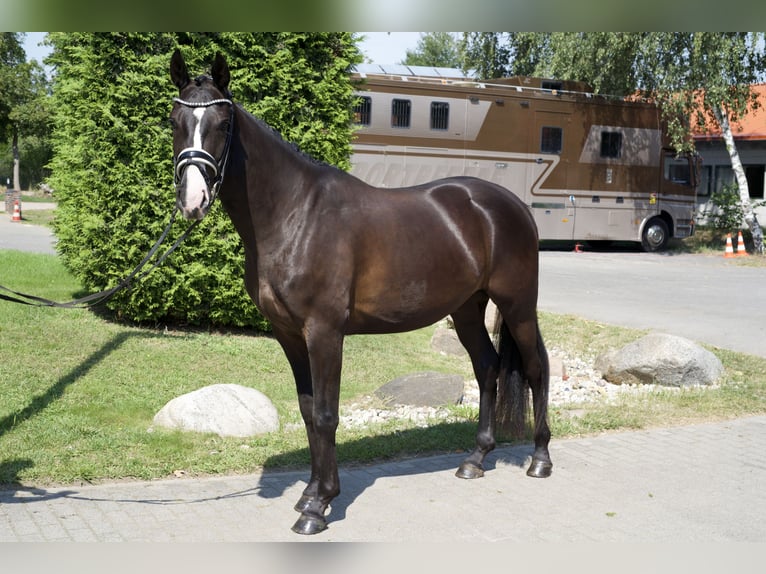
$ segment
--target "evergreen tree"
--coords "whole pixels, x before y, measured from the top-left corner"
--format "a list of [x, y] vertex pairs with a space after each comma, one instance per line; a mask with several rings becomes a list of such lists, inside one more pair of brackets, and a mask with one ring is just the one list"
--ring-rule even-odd
[[[350, 154], [352, 85], [347, 70], [361, 59], [353, 37], [346, 33], [50, 33], [49, 40], [54, 50], [47, 61], [55, 70], [53, 96], [55, 113], [51, 183], [60, 202], [54, 226], [65, 263], [89, 292], [111, 287], [137, 265], [166, 224], [175, 204], [171, 134], [167, 120], [176, 91], [169, 78], [169, 59], [176, 46], [181, 49], [192, 73], [206, 73], [216, 52], [226, 55], [232, 72], [233, 99], [283, 133], [284, 137], [318, 159], [347, 168]], [[196, 324], [269, 327], [243, 289], [243, 254], [239, 238], [222, 209], [214, 208], [181, 247], [136, 288], [119, 293], [108, 305], [118, 316], [141, 322], [175, 321]], [[172, 235], [178, 235], [186, 224], [178, 222]]]

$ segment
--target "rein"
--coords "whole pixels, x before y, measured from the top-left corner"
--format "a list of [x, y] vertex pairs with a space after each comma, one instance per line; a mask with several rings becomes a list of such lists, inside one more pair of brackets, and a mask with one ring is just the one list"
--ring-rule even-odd
[[0, 284], [0, 290], [12, 295], [0, 294], [0, 299], [22, 304], [41, 307], [72, 308], [91, 308], [106, 302], [122, 289], [129, 288], [134, 280], [140, 280], [144, 278], [163, 262], [187, 237], [200, 220], [194, 221], [178, 239], [146, 270], [141, 272], [143, 268], [155, 255], [167, 236], [175, 220], [178, 209], [176, 208], [171, 215], [170, 220], [159, 238], [144, 258], [131, 273], [124, 278], [114, 287], [77, 299], [64, 303], [54, 301], [44, 298], [14, 291]]

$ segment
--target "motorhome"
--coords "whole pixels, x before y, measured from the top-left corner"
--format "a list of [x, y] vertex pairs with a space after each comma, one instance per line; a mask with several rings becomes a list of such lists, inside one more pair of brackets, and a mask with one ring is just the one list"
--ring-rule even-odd
[[409, 186], [453, 175], [474, 176], [498, 183], [525, 200], [537, 223], [541, 240], [606, 241], [639, 241], [646, 251], [664, 250], [670, 238], [684, 238], [693, 234], [698, 164], [697, 156], [677, 155], [669, 145], [658, 107], [651, 102], [593, 94], [584, 83], [527, 77], [502, 78], [490, 81], [471, 80], [437, 69], [427, 76], [402, 65], [393, 70], [370, 66], [358, 68], [354, 76], [358, 84], [354, 121], [358, 127], [353, 144], [352, 173], [372, 185], [391, 188]]

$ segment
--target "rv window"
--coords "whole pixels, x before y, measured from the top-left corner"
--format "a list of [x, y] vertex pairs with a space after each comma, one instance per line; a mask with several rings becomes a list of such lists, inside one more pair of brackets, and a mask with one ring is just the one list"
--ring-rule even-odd
[[541, 85], [542, 89], [547, 90], [561, 90], [563, 86], [562, 82], [558, 81], [542, 80]]
[[602, 131], [601, 148], [601, 157], [608, 158], [617, 158], [621, 157], [622, 138], [622, 134], [618, 132], [612, 132]]
[[563, 128], [557, 127], [543, 126], [541, 132], [540, 153], [560, 154], [562, 150], [563, 132]]
[[431, 102], [430, 128], [433, 130], [448, 130], [449, 108], [449, 103], [443, 102]]
[[665, 159], [664, 174], [665, 179], [674, 183], [687, 184], [691, 183], [691, 176], [689, 162], [687, 158], [683, 157], [677, 158], [672, 155], [666, 155]]
[[391, 123], [392, 127], [403, 128], [410, 128], [411, 103], [410, 100], [396, 99], [392, 99], [392, 116]]
[[371, 121], [371, 98], [367, 96], [361, 96], [354, 107], [353, 112], [353, 120], [355, 124], [362, 125], [370, 125]]

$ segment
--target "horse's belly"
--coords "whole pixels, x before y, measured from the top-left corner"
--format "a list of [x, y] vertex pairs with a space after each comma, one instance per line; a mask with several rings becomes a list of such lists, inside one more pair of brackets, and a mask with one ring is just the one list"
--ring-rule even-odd
[[358, 293], [351, 310], [348, 323], [350, 332], [359, 333], [399, 332], [421, 328], [434, 323], [453, 312], [465, 302], [477, 289], [470, 287], [461, 287], [453, 283], [445, 283], [437, 286], [430, 284], [425, 280], [413, 279], [385, 289], [378, 289], [373, 292]]

